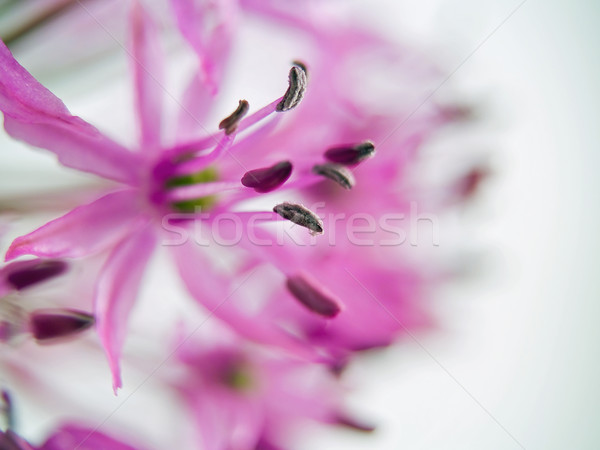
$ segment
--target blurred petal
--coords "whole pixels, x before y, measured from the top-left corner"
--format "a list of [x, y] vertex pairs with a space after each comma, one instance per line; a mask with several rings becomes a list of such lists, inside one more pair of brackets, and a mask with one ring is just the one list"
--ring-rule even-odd
[[174, 255], [179, 272], [188, 290], [195, 299], [213, 315], [222, 320], [242, 335], [252, 340], [268, 345], [278, 346], [308, 359], [313, 359], [317, 356], [314, 351], [284, 331], [264, 322], [264, 318], [248, 314], [242, 311], [235, 301], [238, 293], [243, 299], [243, 284], [252, 276], [253, 272], [246, 276], [236, 288], [232, 287], [231, 279], [217, 272], [202, 250], [204, 250], [191, 240], [184, 244], [173, 248]]
[[34, 231], [13, 241], [6, 255], [6, 260], [10, 260], [26, 254], [47, 257], [80, 257], [101, 251], [120, 238], [135, 225], [135, 220], [140, 214], [140, 210], [137, 206], [139, 194], [134, 190], [124, 190], [111, 193], [89, 204], [78, 207], [63, 216], [48, 223]]
[[95, 128], [80, 118], [72, 115], [61, 101], [42, 85], [16, 61], [6, 46], [0, 42], [0, 109], [5, 114], [4, 125], [7, 133], [13, 137], [24, 141], [32, 145], [50, 150], [58, 156], [60, 162], [66, 166], [118, 181], [133, 184], [137, 182], [139, 177], [139, 158], [132, 154], [125, 148], [104, 136]]
[[201, 125], [214, 105], [213, 97], [216, 95], [224, 74], [224, 69], [230, 53], [233, 29], [235, 23], [236, 7], [231, 0], [227, 0], [216, 2], [210, 2], [195, 0], [171, 0], [171, 6], [174, 12], [178, 26], [183, 36], [198, 55], [199, 63], [199, 71], [191, 78], [182, 98], [182, 109], [178, 122], [178, 137], [185, 139], [192, 138], [196, 136]]
[[108, 358], [110, 367], [113, 377], [113, 388], [115, 392], [122, 386], [119, 363], [122, 349], [125, 340], [127, 321], [135, 301], [144, 270], [154, 248], [155, 242], [155, 237], [152, 227], [147, 223], [126, 237], [117, 245], [104, 266], [97, 283], [95, 298], [95, 314], [98, 333]]
[[136, 110], [141, 132], [141, 144], [144, 151], [159, 151], [161, 139], [161, 113], [163, 106], [164, 56], [159, 40], [159, 31], [156, 25], [138, 1], [134, 1], [130, 16], [131, 30], [130, 43], [134, 81]]
[[51, 436], [46, 441], [38, 450], [68, 450], [78, 448], [82, 450], [102, 450], [106, 449], [115, 450], [135, 450], [135, 447], [120, 442], [98, 431], [71, 424], [66, 424], [61, 427]]
[[222, 0], [218, 2], [210, 2], [195, 0], [171, 0], [171, 4], [175, 14], [178, 26], [182, 34], [198, 55], [200, 64], [200, 78], [205, 84], [207, 90], [214, 95], [218, 89], [225, 63], [229, 55], [235, 21], [236, 5], [230, 0]]

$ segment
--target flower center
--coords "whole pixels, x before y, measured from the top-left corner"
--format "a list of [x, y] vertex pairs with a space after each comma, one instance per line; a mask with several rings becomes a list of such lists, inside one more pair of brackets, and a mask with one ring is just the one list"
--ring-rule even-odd
[[[187, 186], [191, 186], [203, 183], [208, 183], [218, 181], [218, 175], [217, 171], [213, 166], [206, 169], [186, 175], [176, 176], [167, 180], [165, 183], [166, 190]], [[210, 209], [216, 202], [217, 198], [214, 194], [195, 198], [171, 202], [171, 207], [179, 212], [190, 213]]]

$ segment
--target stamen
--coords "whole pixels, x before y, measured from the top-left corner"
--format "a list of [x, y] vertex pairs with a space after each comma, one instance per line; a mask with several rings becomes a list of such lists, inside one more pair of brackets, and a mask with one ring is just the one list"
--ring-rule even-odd
[[365, 141], [354, 146], [340, 147], [331, 148], [326, 151], [324, 155], [326, 159], [335, 163], [346, 165], [355, 165], [371, 157], [375, 154], [375, 147], [373, 143], [369, 141]]
[[224, 129], [226, 135], [229, 135], [236, 131], [239, 124], [242, 119], [247, 113], [249, 109], [249, 103], [245, 100], [240, 100], [237, 109], [230, 115], [221, 121], [219, 125], [219, 129]]
[[342, 309], [342, 303], [335, 295], [328, 291], [317, 281], [305, 272], [297, 275], [289, 277], [286, 282], [286, 286], [293, 296], [303, 305], [311, 311], [322, 316], [330, 318], [336, 317]]
[[288, 161], [282, 161], [270, 167], [252, 170], [245, 173], [241, 180], [241, 182], [244, 186], [252, 188], [259, 193], [266, 193], [274, 190], [281, 186], [290, 176], [292, 172], [292, 164]]
[[273, 211], [285, 219], [289, 220], [294, 223], [303, 227], [308, 228], [311, 232], [311, 234], [323, 234], [323, 224], [320, 218], [313, 212], [301, 205], [287, 202], [285, 202], [274, 206]]
[[305, 68], [299, 65], [294, 65], [290, 70], [288, 80], [289, 78], [289, 86], [282, 99], [276, 107], [276, 111], [281, 112], [289, 111], [297, 106], [303, 98], [307, 84], [307, 74]]
[[344, 188], [350, 190], [355, 184], [355, 179], [353, 173], [349, 169], [344, 166], [339, 164], [335, 164], [327, 163], [328, 164], [315, 165], [312, 170], [315, 174], [323, 176], [335, 182]]
[[84, 312], [72, 310], [46, 310], [44, 311], [35, 311], [29, 316], [29, 323], [30, 331], [35, 339], [39, 342], [41, 342], [69, 336], [83, 331], [90, 327], [94, 324], [94, 317]]
[[7, 280], [16, 290], [21, 290], [49, 279], [58, 276], [67, 270], [67, 265], [64, 261], [54, 260], [38, 261], [37, 260], [20, 263], [22, 268], [13, 271], [7, 275]]

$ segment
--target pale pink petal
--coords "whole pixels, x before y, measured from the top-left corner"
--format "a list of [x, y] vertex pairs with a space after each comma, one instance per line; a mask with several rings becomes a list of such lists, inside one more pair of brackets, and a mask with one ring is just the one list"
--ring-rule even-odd
[[173, 247], [173, 252], [179, 272], [187, 288], [194, 298], [207, 309], [210, 314], [222, 320], [230, 326], [238, 333], [254, 341], [287, 349], [299, 356], [309, 359], [317, 359], [315, 351], [305, 345], [283, 330], [264, 322], [263, 318], [243, 312], [236, 302], [238, 298], [245, 298], [243, 285], [248, 277], [252, 277], [252, 272], [241, 280], [241, 284], [237, 288], [233, 286], [229, 278], [217, 272], [204, 254], [204, 249], [196, 244], [192, 239], [185, 244]]
[[142, 213], [138, 203], [139, 193], [131, 188], [108, 194], [89, 204], [78, 207], [61, 217], [50, 222], [30, 233], [15, 239], [6, 254], [6, 260], [11, 260], [23, 255], [34, 255], [44, 257], [80, 257], [99, 252], [115, 242], [135, 226], [136, 220]]
[[199, 63], [199, 70], [190, 80], [182, 99], [182, 109], [178, 122], [178, 135], [180, 139], [187, 139], [197, 136], [199, 130], [204, 132], [202, 125], [214, 103], [214, 99], [224, 74], [224, 70], [230, 54], [233, 30], [235, 25], [236, 7], [232, 0], [225, 0], [217, 2], [210, 2], [198, 0], [170, 0], [180, 32], [198, 55]]
[[119, 441], [97, 430], [73, 424], [65, 424], [52, 434], [38, 450], [65, 450], [78, 448], [82, 450], [103, 450], [107, 449], [116, 450], [134, 450], [136, 448]]
[[131, 61], [134, 79], [136, 112], [141, 132], [141, 145], [144, 151], [159, 151], [161, 142], [161, 113], [163, 106], [164, 60], [163, 50], [159, 41], [159, 30], [154, 22], [138, 1], [134, 1], [130, 15], [130, 35]]
[[100, 274], [96, 287], [94, 307], [97, 331], [108, 358], [109, 365], [113, 376], [113, 388], [115, 392], [122, 386], [119, 362], [126, 335], [126, 329], [128, 318], [137, 296], [137, 292], [147, 263], [155, 246], [156, 239], [152, 227], [147, 222], [121, 241], [110, 256]]
[[72, 115], [61, 101], [42, 85], [16, 61], [6, 46], [0, 40], [0, 109], [4, 114], [4, 125], [8, 134], [29, 144], [49, 150], [55, 153], [63, 165], [111, 179], [131, 184], [138, 183], [140, 168], [139, 157], [132, 154], [125, 148], [101, 134], [97, 129], [80, 118]]
[[208, 91], [212, 94], [216, 94], [223, 72], [224, 67], [230, 52], [233, 31], [235, 26], [236, 6], [233, 0], [222, 0], [218, 2], [211, 2], [196, 0], [171, 0], [171, 4], [177, 20], [177, 24], [182, 34], [198, 55], [200, 64], [200, 78], [205, 84]]

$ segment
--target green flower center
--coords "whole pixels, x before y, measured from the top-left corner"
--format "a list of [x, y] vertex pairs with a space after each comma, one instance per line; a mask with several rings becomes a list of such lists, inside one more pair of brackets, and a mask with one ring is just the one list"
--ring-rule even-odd
[[[218, 180], [218, 171], [213, 167], [209, 167], [201, 171], [194, 173], [171, 178], [165, 184], [165, 188], [170, 189], [204, 183], [214, 182]], [[174, 202], [170, 205], [179, 212], [188, 213], [193, 213], [210, 209], [216, 202], [218, 198], [214, 195], [208, 196]]]

